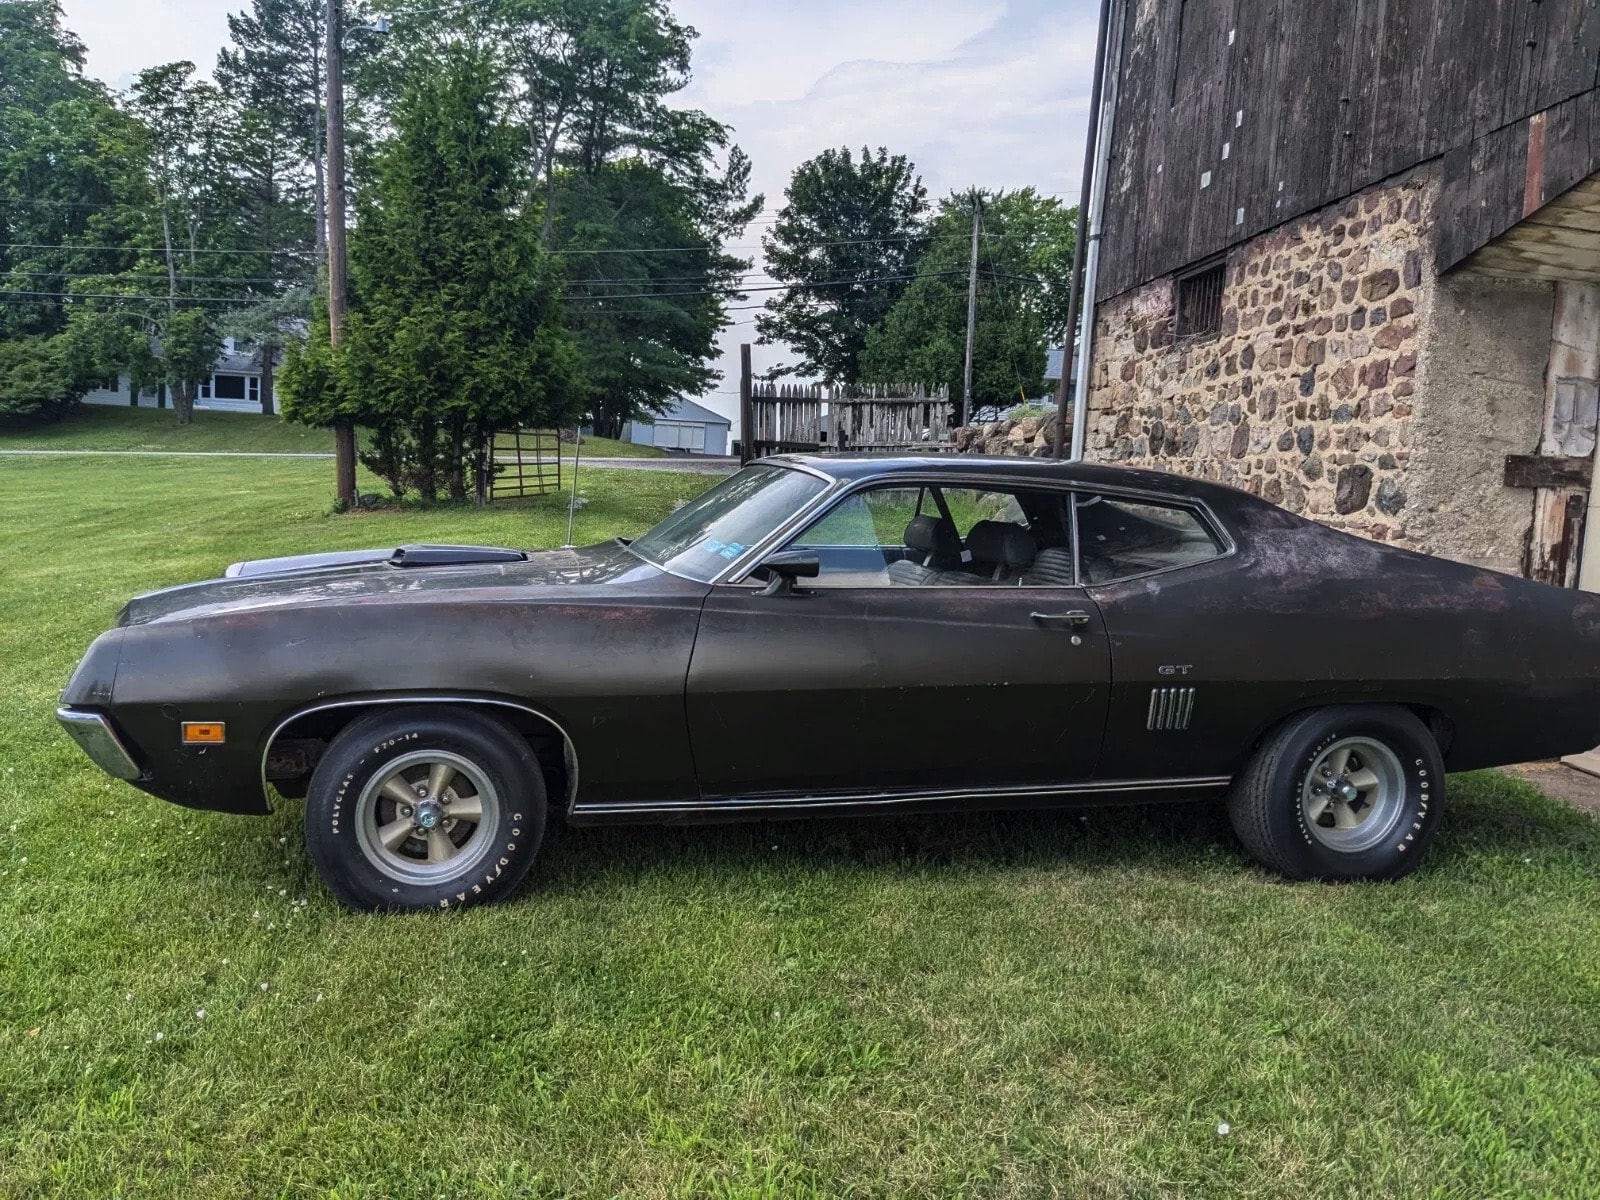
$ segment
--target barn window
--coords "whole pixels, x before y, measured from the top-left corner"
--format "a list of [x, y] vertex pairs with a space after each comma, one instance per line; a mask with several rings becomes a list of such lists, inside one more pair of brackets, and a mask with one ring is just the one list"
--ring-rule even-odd
[[1226, 273], [1226, 262], [1218, 261], [1203, 266], [1178, 277], [1176, 283], [1175, 312], [1175, 336], [1179, 338], [1202, 338], [1214, 336], [1220, 331], [1222, 304]]

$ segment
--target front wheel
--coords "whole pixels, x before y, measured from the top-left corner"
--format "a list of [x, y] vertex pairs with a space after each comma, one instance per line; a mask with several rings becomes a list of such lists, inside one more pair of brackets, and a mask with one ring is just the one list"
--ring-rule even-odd
[[496, 718], [447, 708], [423, 707], [379, 710], [354, 722], [336, 738], [318, 765], [306, 796], [306, 846], [321, 877], [340, 901], [356, 909], [440, 909], [494, 901], [511, 893], [530, 869], [543, 837], [546, 819], [545, 787], [539, 764], [526, 740]]
[[1296, 715], [1267, 738], [1235, 782], [1228, 801], [1232, 823], [1245, 848], [1263, 865], [1293, 879], [1397, 879], [1413, 870], [1431, 841], [1439, 821], [1444, 795], [1443, 767], [1438, 745], [1427, 727], [1410, 711], [1395, 705], [1335, 706]]

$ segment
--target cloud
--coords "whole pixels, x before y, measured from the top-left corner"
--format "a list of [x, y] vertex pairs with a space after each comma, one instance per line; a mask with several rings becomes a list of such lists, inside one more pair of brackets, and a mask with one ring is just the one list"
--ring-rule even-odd
[[[754, 188], [765, 193], [768, 208], [740, 244], [755, 243], [779, 206], [792, 168], [830, 146], [884, 146], [913, 160], [933, 198], [975, 185], [993, 189], [1029, 186], [1075, 203], [1080, 183], [1097, 18], [1093, 5], [1049, 0], [1013, 0], [1012, 4], [861, 2], [735, 4], [727, 0], [691, 0], [679, 13], [703, 31], [695, 59], [696, 80], [681, 98], [734, 126], [734, 139], [752, 155]], [[754, 312], [738, 312], [736, 325], [724, 334], [720, 391], [705, 401], [731, 416], [740, 342], [754, 340]], [[758, 373], [788, 358], [784, 348], [755, 346], [752, 357]]]
[[67, 24], [88, 46], [87, 72], [116, 88], [125, 88], [140, 69], [184, 59], [194, 62], [201, 71], [208, 74], [227, 39], [227, 10], [246, 7], [244, 0], [228, 4], [212, 0], [62, 0]]
[[906, 63], [942, 59], [980, 35], [1004, 15], [1003, 0], [869, 0], [865, 3], [841, 3], [836, 0], [771, 0], [757, 5], [745, 0], [683, 0], [675, 8], [678, 17], [695, 26], [702, 34], [696, 48], [696, 81], [687, 96], [713, 111], [724, 105], [800, 100], [835, 64], [853, 57]]

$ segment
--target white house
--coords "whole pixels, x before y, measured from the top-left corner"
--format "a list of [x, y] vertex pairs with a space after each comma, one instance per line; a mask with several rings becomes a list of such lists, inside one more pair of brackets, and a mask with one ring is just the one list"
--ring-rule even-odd
[[[211, 378], [201, 384], [196, 400], [196, 408], [261, 413], [261, 369], [252, 353], [241, 350], [232, 338], [224, 339], [223, 350], [216, 361]], [[156, 389], [148, 389], [139, 397], [132, 396], [129, 378], [125, 374], [118, 377], [114, 386], [95, 389], [84, 396], [84, 402], [92, 404], [157, 406], [159, 400]]]

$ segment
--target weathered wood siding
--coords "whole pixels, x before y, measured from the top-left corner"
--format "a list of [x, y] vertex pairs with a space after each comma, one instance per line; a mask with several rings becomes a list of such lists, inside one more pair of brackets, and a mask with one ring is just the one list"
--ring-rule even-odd
[[1600, 0], [1118, 0], [1122, 7], [1121, 73], [1099, 299], [1184, 267], [1430, 159], [1441, 159], [1445, 178], [1434, 241], [1440, 269], [1452, 265], [1600, 166]]

